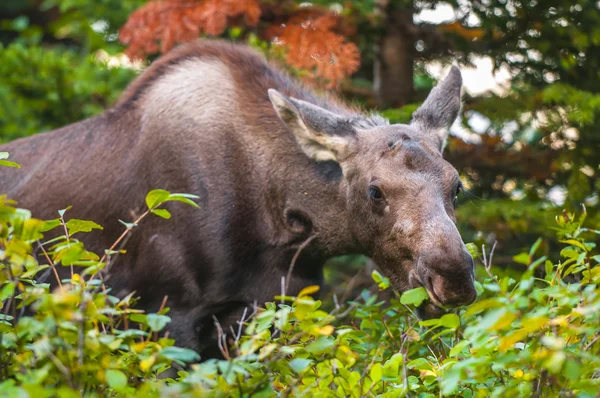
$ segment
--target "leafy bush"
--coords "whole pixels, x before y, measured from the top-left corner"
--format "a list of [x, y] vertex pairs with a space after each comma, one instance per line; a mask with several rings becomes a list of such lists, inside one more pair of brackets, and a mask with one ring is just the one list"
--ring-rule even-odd
[[135, 71], [125, 68], [110, 68], [91, 57], [82, 57], [64, 48], [45, 49], [40, 47], [27, 47], [20, 44], [13, 44], [5, 48], [0, 44], [0, 114], [0, 142], [9, 140], [56, 128], [96, 115], [115, 102], [123, 89], [135, 75]]
[[[414, 308], [429, 298], [423, 288], [414, 289], [385, 302], [367, 291], [349, 303], [336, 304], [332, 311], [323, 311], [321, 301], [311, 298], [319, 287], [309, 285], [297, 297], [282, 296], [244, 316], [238, 330], [222, 331], [216, 319], [222, 360], [212, 359], [186, 366], [199, 360], [195, 352], [177, 347], [162, 333], [169, 321], [167, 307], [151, 315], [135, 309], [132, 295], [122, 299], [113, 297], [101, 278], [114, 261], [124, 239], [150, 213], [167, 218], [171, 215], [159, 207], [166, 201], [177, 200], [192, 204], [189, 196], [158, 190], [150, 192], [146, 199], [148, 210], [135, 222], [125, 225], [123, 237], [101, 256], [87, 251], [75, 235], [101, 227], [88, 221], [67, 219], [68, 211], [62, 210], [56, 220], [39, 221], [5, 197], [0, 198], [0, 298], [2, 305], [0, 320], [0, 391], [7, 396], [52, 396], [101, 395], [176, 396], [374, 396], [391, 397], [414, 396], [568, 396], [595, 397], [600, 389], [600, 259], [590, 238], [599, 231], [582, 227], [586, 211], [578, 218], [569, 212], [557, 218], [554, 228], [563, 247], [560, 260], [536, 256], [541, 240], [513, 259], [524, 268], [516, 279], [493, 267], [493, 253], [480, 253], [486, 275], [478, 282], [479, 300], [468, 308], [423, 322], [416, 317]], [[46, 282], [32, 277], [47, 274], [53, 277], [58, 266], [71, 267], [71, 276], [52, 291]], [[43, 232], [56, 227], [65, 231], [63, 235], [42, 244]], [[389, 281], [375, 270], [373, 278], [381, 290], [389, 289]], [[40, 265], [32, 255], [37, 244], [46, 262]], [[469, 245], [476, 256], [478, 249]]]

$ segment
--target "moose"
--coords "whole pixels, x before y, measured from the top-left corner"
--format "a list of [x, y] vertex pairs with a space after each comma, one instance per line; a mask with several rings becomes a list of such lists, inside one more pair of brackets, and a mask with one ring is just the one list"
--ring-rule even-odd
[[40, 219], [56, 218], [56, 211], [71, 206], [71, 217], [92, 220], [104, 226], [104, 230], [93, 230], [84, 239], [87, 248], [98, 252], [109, 247], [123, 231], [122, 221], [143, 211], [145, 193], [156, 188], [197, 195], [198, 209], [174, 202], [167, 205], [174, 218], [148, 217], [127, 242], [127, 251], [111, 269], [107, 283], [117, 297], [136, 292], [142, 308], [155, 312], [166, 295], [172, 321], [169, 331], [179, 345], [201, 350], [214, 334], [213, 316], [225, 325], [234, 323], [249, 304], [268, 302], [281, 292], [282, 276], [291, 296], [307, 285], [322, 285], [324, 261], [341, 254], [363, 254], [372, 258], [399, 291], [423, 286], [431, 298], [423, 309], [424, 316], [440, 314], [443, 310], [472, 303], [476, 297], [473, 262], [456, 227], [454, 201], [462, 186], [457, 171], [441, 156], [448, 130], [460, 111], [462, 78], [455, 66], [413, 115], [410, 125], [392, 124], [378, 114], [366, 114], [329, 95], [321, 95], [293, 80], [255, 51], [245, 46], [214, 40], [200, 40], [179, 47], [155, 61], [126, 90], [116, 104], [100, 115], [54, 130], [1, 145], [23, 168], [0, 171], [0, 190]]

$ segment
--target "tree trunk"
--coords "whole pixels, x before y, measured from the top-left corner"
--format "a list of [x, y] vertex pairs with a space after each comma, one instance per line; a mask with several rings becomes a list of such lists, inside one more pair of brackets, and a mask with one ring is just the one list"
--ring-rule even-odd
[[376, 6], [381, 19], [383, 32], [377, 48], [374, 66], [374, 90], [377, 103], [380, 107], [400, 107], [408, 103], [412, 102], [414, 94], [413, 78], [414, 70], [414, 39], [412, 34], [414, 30], [413, 19], [414, 8], [411, 1], [383, 0], [378, 0]]

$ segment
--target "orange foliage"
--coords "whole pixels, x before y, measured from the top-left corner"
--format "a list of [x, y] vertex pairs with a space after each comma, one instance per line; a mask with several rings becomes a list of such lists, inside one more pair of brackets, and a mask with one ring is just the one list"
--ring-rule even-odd
[[334, 31], [338, 19], [330, 13], [318, 16], [299, 19], [291, 18], [288, 24], [281, 28], [275, 39], [276, 43], [284, 44], [288, 49], [286, 62], [290, 65], [299, 69], [305, 69], [313, 72], [318, 77], [328, 81], [328, 87], [334, 87], [345, 77], [355, 72], [360, 65], [360, 53], [358, 47], [353, 43], [347, 42], [345, 38]]
[[140, 58], [147, 54], [166, 52], [172, 48], [175, 44], [190, 41], [196, 38], [202, 33], [217, 35], [223, 33], [227, 26], [228, 18], [243, 15], [246, 25], [253, 26], [258, 23], [261, 13], [260, 5], [257, 0], [154, 0], [141, 7], [131, 14], [127, 22], [121, 29], [119, 35], [121, 42], [128, 45], [126, 54], [133, 58]]
[[[257, 25], [261, 16], [260, 0], [153, 0], [133, 12], [120, 31], [120, 41], [127, 45], [126, 54], [133, 58], [141, 58], [148, 54], [169, 51], [175, 44], [190, 41], [198, 37], [202, 33], [215, 36], [223, 33], [230, 22], [229, 17], [243, 17], [245, 24], [249, 26]], [[341, 24], [341, 18], [322, 10], [314, 8], [309, 11], [305, 9], [299, 10], [288, 19], [286, 24], [279, 26], [271, 26], [264, 31], [265, 36], [277, 44], [283, 44], [287, 49], [287, 63], [291, 66], [309, 71], [315, 80], [325, 81], [329, 87], [334, 87], [345, 77], [356, 71], [360, 64], [360, 53], [358, 47], [336, 31]]]

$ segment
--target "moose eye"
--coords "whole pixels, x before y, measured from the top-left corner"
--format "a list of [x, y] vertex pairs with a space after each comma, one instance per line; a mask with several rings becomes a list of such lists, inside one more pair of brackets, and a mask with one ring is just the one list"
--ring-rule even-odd
[[463, 189], [462, 184], [459, 184], [456, 189], [455, 194], [453, 200], [453, 206], [456, 207], [459, 194], [461, 193]]
[[382, 201], [384, 198], [382, 191], [376, 186], [371, 185], [368, 192], [371, 199], [377, 202]]

